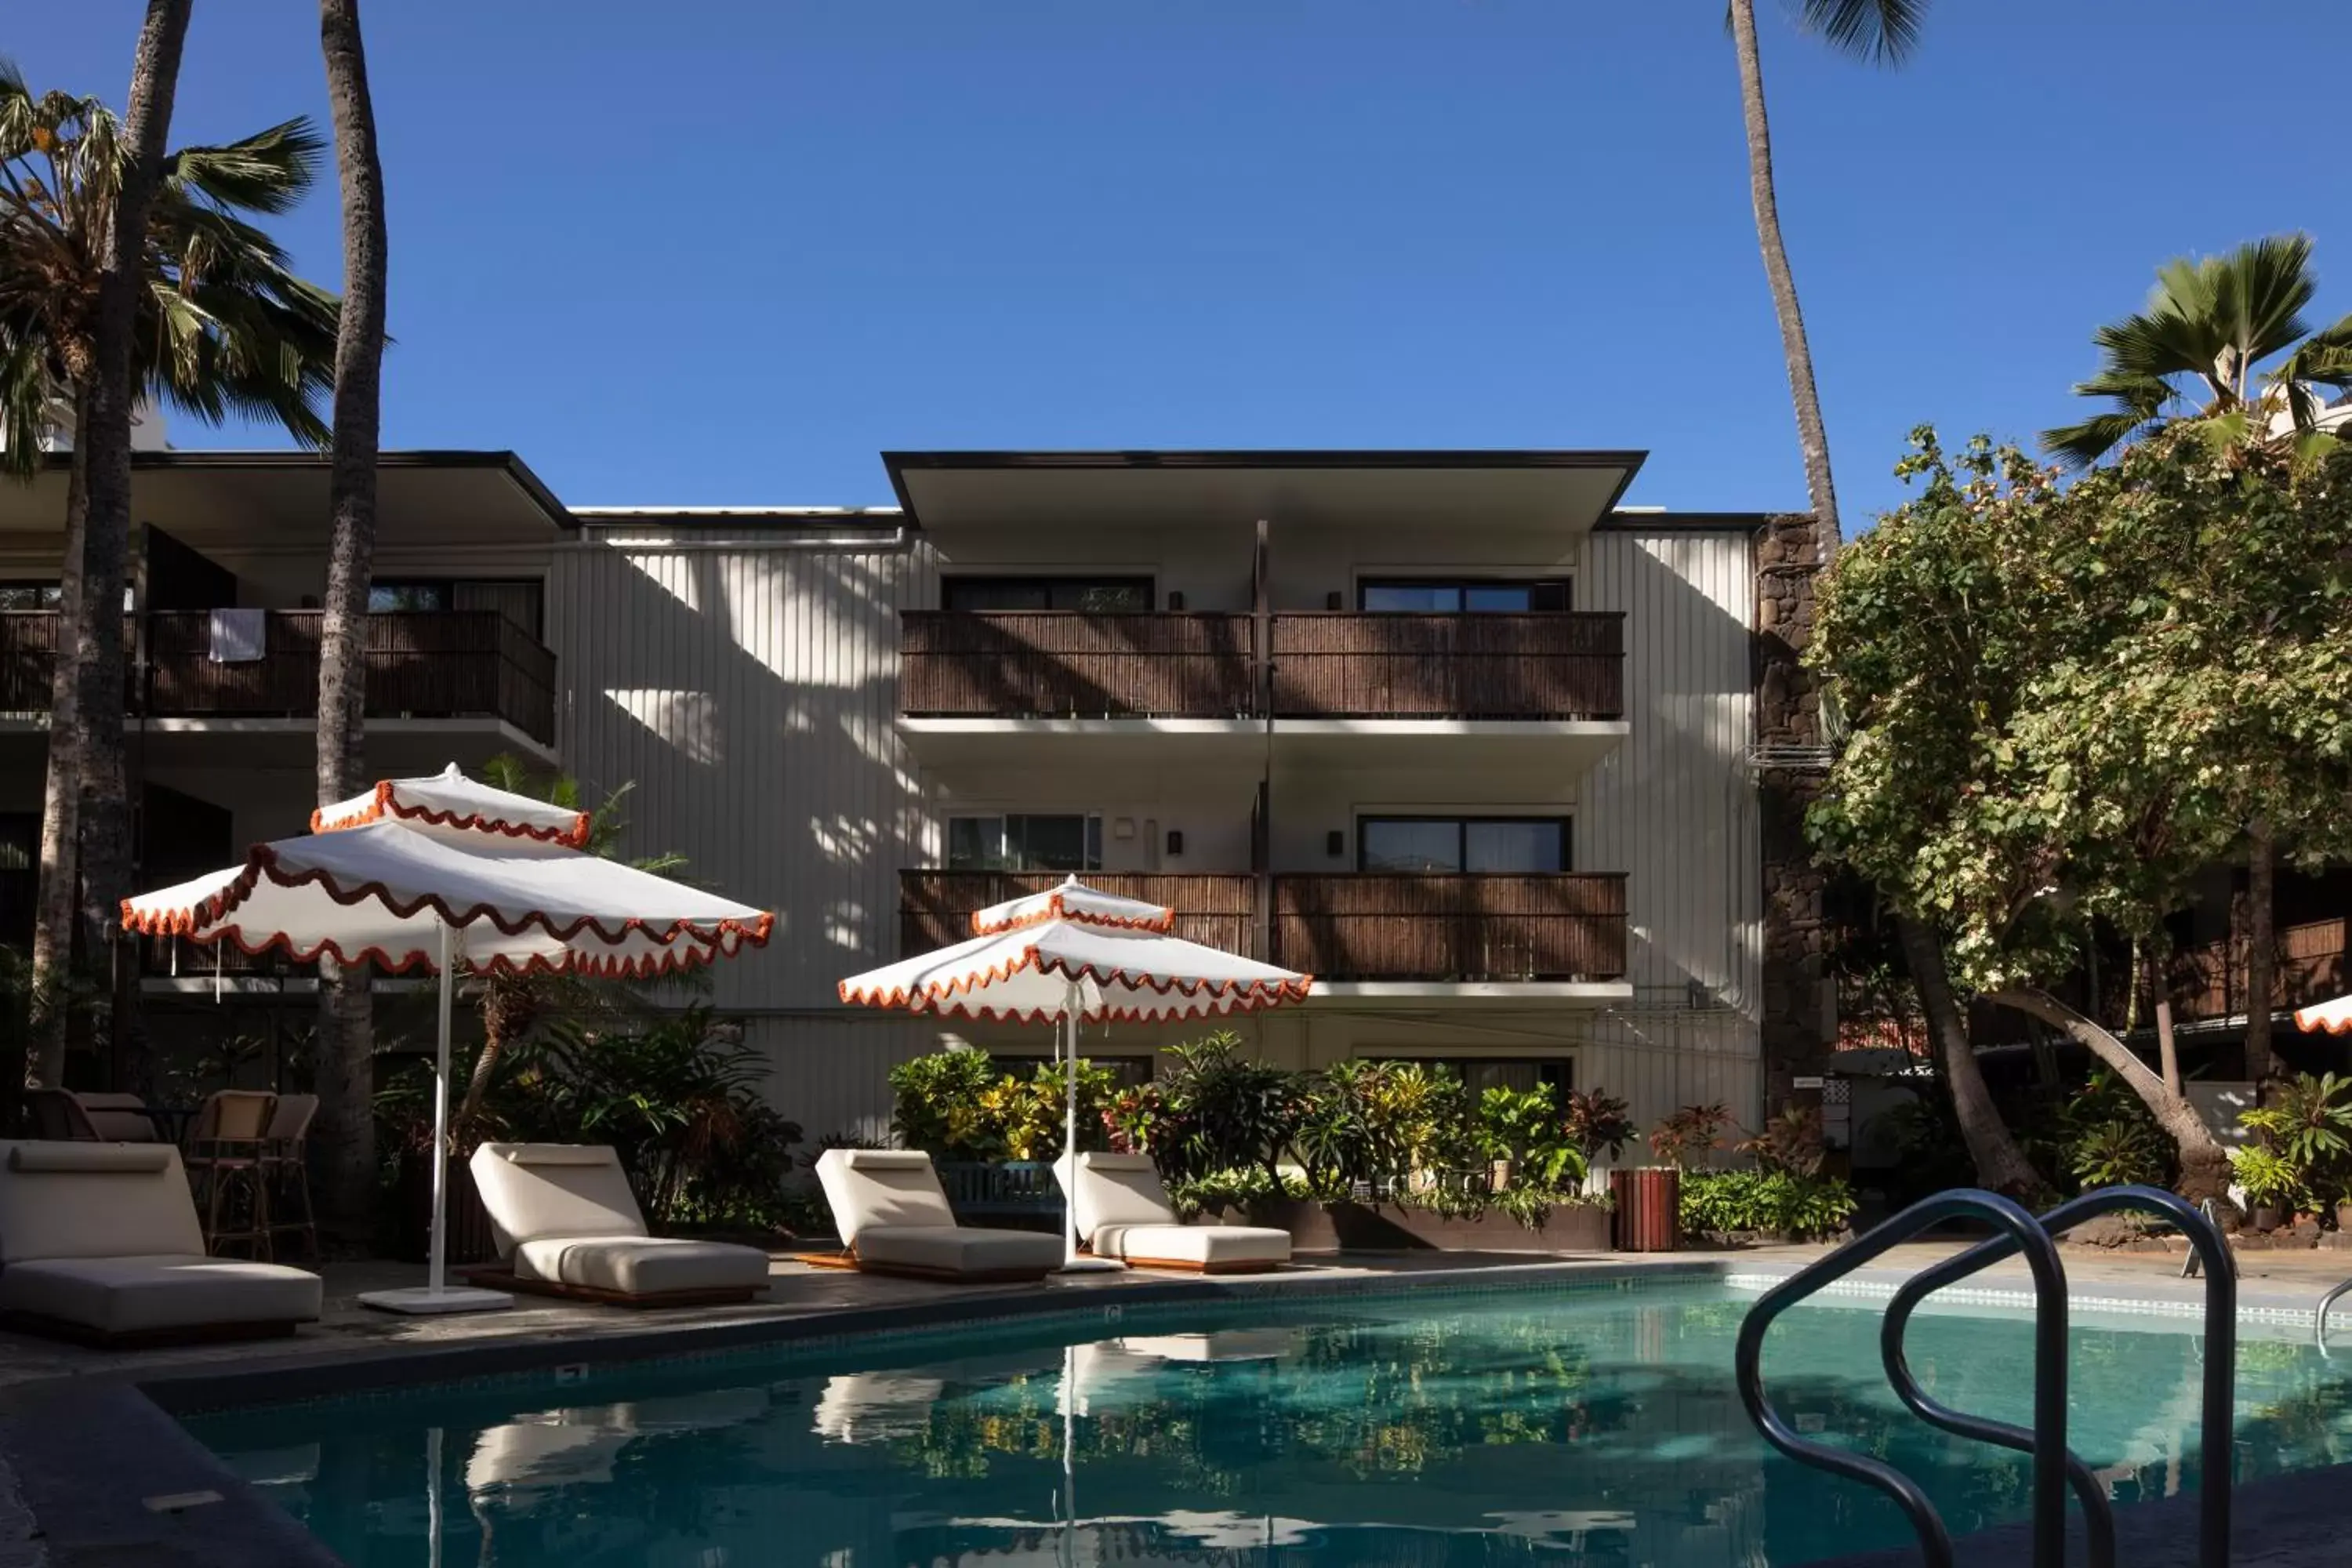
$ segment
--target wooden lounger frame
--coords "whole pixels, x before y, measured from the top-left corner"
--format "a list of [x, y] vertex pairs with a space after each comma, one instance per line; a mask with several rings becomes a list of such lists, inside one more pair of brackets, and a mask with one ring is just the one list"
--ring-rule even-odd
[[765, 1285], [700, 1288], [631, 1294], [604, 1288], [518, 1277], [510, 1268], [487, 1266], [457, 1270], [468, 1283], [487, 1289], [641, 1309], [747, 1303], [765, 1290]]
[[1129, 1256], [1116, 1259], [1131, 1268], [1213, 1275], [1236, 1275], [1278, 1271], [1287, 1266], [1286, 1260], [1265, 1258], [1238, 1259], [1221, 1261], [1163, 1259]]
[[294, 1336], [300, 1322], [316, 1319], [202, 1323], [110, 1333], [87, 1325], [30, 1312], [12, 1311], [0, 1314], [0, 1327], [99, 1349], [125, 1350], [246, 1342]]
[[967, 1272], [912, 1264], [877, 1264], [859, 1258], [852, 1247], [839, 1252], [802, 1253], [793, 1255], [797, 1260], [814, 1268], [848, 1270], [881, 1276], [914, 1279], [938, 1282], [976, 1284], [1038, 1282], [1055, 1270], [1058, 1264], [1039, 1268], [999, 1269]]

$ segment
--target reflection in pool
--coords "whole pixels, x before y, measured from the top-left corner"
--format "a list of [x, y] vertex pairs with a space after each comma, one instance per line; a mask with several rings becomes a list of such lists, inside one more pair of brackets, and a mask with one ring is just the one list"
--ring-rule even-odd
[[[1055, 1342], [1036, 1336], [844, 1351], [765, 1368], [740, 1359], [603, 1375], [579, 1391], [597, 1402], [553, 1408], [496, 1394], [426, 1394], [243, 1413], [192, 1422], [197, 1435], [360, 1568], [467, 1563], [520, 1567], [1095, 1563], [1475, 1564], [1537, 1562], [1576, 1568], [1778, 1568], [1907, 1538], [1898, 1516], [1877, 1498], [1778, 1459], [1751, 1434], [1729, 1384], [1731, 1342], [1747, 1302], [1709, 1286], [1631, 1291], [1370, 1303], [1318, 1317]], [[1777, 1399], [1805, 1426], [1849, 1436], [1922, 1478], [1957, 1531], [2023, 1516], [2028, 1497], [2022, 1464], [1920, 1427], [1885, 1394], [1874, 1355], [1874, 1310], [1809, 1306], [1783, 1320], [1766, 1355]], [[2169, 1322], [2075, 1330], [2074, 1444], [2123, 1501], [2194, 1487], [2198, 1345]], [[2325, 1363], [2301, 1344], [2254, 1341], [2242, 1347], [2241, 1474], [2308, 1468], [2352, 1456], [2352, 1363]], [[2024, 1417], [2031, 1344], [2021, 1321], [1927, 1316], [1914, 1327], [1914, 1365], [1940, 1399], [1994, 1416]]]

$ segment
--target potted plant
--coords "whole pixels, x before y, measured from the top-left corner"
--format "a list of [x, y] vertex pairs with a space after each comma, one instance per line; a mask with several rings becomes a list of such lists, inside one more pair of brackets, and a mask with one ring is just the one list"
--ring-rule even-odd
[[2233, 1150], [2231, 1156], [2237, 1183], [2244, 1191], [2249, 1204], [2251, 1223], [2258, 1232], [2267, 1233], [2281, 1227], [2303, 1189], [2299, 1173], [2288, 1160], [2272, 1149], [2250, 1144]]
[[2352, 1186], [2338, 1191], [2334, 1205], [2334, 1215], [2336, 1226], [2339, 1232], [2352, 1233]]

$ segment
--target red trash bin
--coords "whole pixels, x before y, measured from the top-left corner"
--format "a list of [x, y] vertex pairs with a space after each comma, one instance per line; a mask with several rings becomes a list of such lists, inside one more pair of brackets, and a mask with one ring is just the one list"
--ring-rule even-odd
[[1613, 1170], [1610, 1173], [1610, 1189], [1614, 1211], [1613, 1237], [1617, 1250], [1632, 1252], [1661, 1252], [1679, 1249], [1679, 1169], [1671, 1167]]

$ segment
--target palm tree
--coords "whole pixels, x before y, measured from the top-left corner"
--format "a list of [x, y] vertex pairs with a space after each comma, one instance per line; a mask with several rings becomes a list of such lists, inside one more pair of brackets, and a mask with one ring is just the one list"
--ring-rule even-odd
[[[1728, 16], [1740, 82], [1751, 191], [1759, 243], [1778, 321], [1822, 560], [1833, 553], [1842, 532], [1825, 426], [1806, 330], [1780, 221], [1754, 0], [1729, 0]], [[1984, 1185], [2018, 1195], [2037, 1194], [2046, 1188], [2000, 1117], [1966, 1035], [1965, 1021], [1946, 972], [1939, 936], [1922, 921], [1897, 911], [1897, 934], [1927, 1020], [1931, 1046], [1948, 1084], [1964, 1139]], [[1891, 66], [1906, 61], [1916, 47], [1931, 0], [1792, 0], [1792, 16], [1799, 27], [1854, 59]]]
[[[364, 668], [362, 656], [374, 542], [382, 358], [384, 337], [387, 248], [383, 182], [357, 0], [320, 0], [321, 45], [335, 123], [341, 204], [345, 298], [336, 346], [331, 489], [331, 550], [323, 615], [316, 779], [320, 805], [344, 799], [361, 786], [364, 709]], [[364, 1213], [373, 1181], [373, 1046], [365, 973], [344, 974], [331, 958], [322, 958], [318, 1078], [325, 1146], [333, 1151], [325, 1185], [329, 1212], [350, 1220]]]
[[[64, 1047], [63, 980], [72, 947], [79, 791], [112, 775], [85, 757], [78, 657], [88, 608], [82, 584], [89, 499], [89, 395], [95, 380], [97, 305], [126, 153], [119, 122], [98, 100], [32, 92], [14, 68], [0, 61], [0, 469], [21, 479], [38, 471], [44, 436], [59, 426], [75, 433], [68, 494], [33, 976], [37, 1020], [29, 1070], [36, 1082], [55, 1083]], [[147, 395], [211, 424], [233, 414], [275, 420], [300, 441], [323, 442], [327, 428], [316, 411], [327, 384], [337, 316], [334, 299], [294, 277], [286, 255], [239, 213], [283, 213], [309, 188], [322, 145], [305, 120], [290, 121], [229, 145], [184, 148], [164, 159], [144, 238], [144, 286], [134, 298], [133, 377]], [[99, 618], [119, 642], [120, 612]]]
[[[2300, 441], [2318, 433], [2326, 415], [2315, 388], [2352, 389], [2352, 315], [2315, 332], [2302, 314], [2317, 292], [2309, 238], [2300, 234], [2254, 239], [2220, 257], [2177, 258], [2161, 266], [2145, 310], [2098, 329], [2093, 335], [2103, 360], [2098, 374], [2074, 387], [2075, 394], [2109, 402], [2109, 411], [2042, 434], [2042, 446], [2069, 467], [2087, 468], [2117, 447], [2183, 417], [2215, 420], [2225, 436]], [[2276, 843], [2271, 819], [2258, 812], [2248, 820], [2246, 1071], [2259, 1084], [2276, 1070], [2271, 1038], [2276, 952], [2273, 890]], [[2168, 1033], [2168, 1005], [2159, 985], [2156, 991], [2159, 1026]]]
[[[2301, 434], [2317, 428], [2322, 405], [2313, 388], [2352, 389], [2352, 315], [2315, 333], [2301, 315], [2317, 292], [2308, 237], [2289, 234], [2251, 241], [2221, 257], [2177, 258], [2162, 265], [2144, 310], [2097, 329], [2093, 337], [2103, 359], [2098, 374], [2074, 387], [2075, 394], [2109, 402], [2110, 411], [2042, 434], [2043, 447], [2069, 466], [2086, 468], [2119, 446], [2153, 431], [2175, 416], [2231, 417], [2246, 422], [2252, 434]], [[2267, 372], [2262, 363], [2283, 353], [2286, 356]]]

